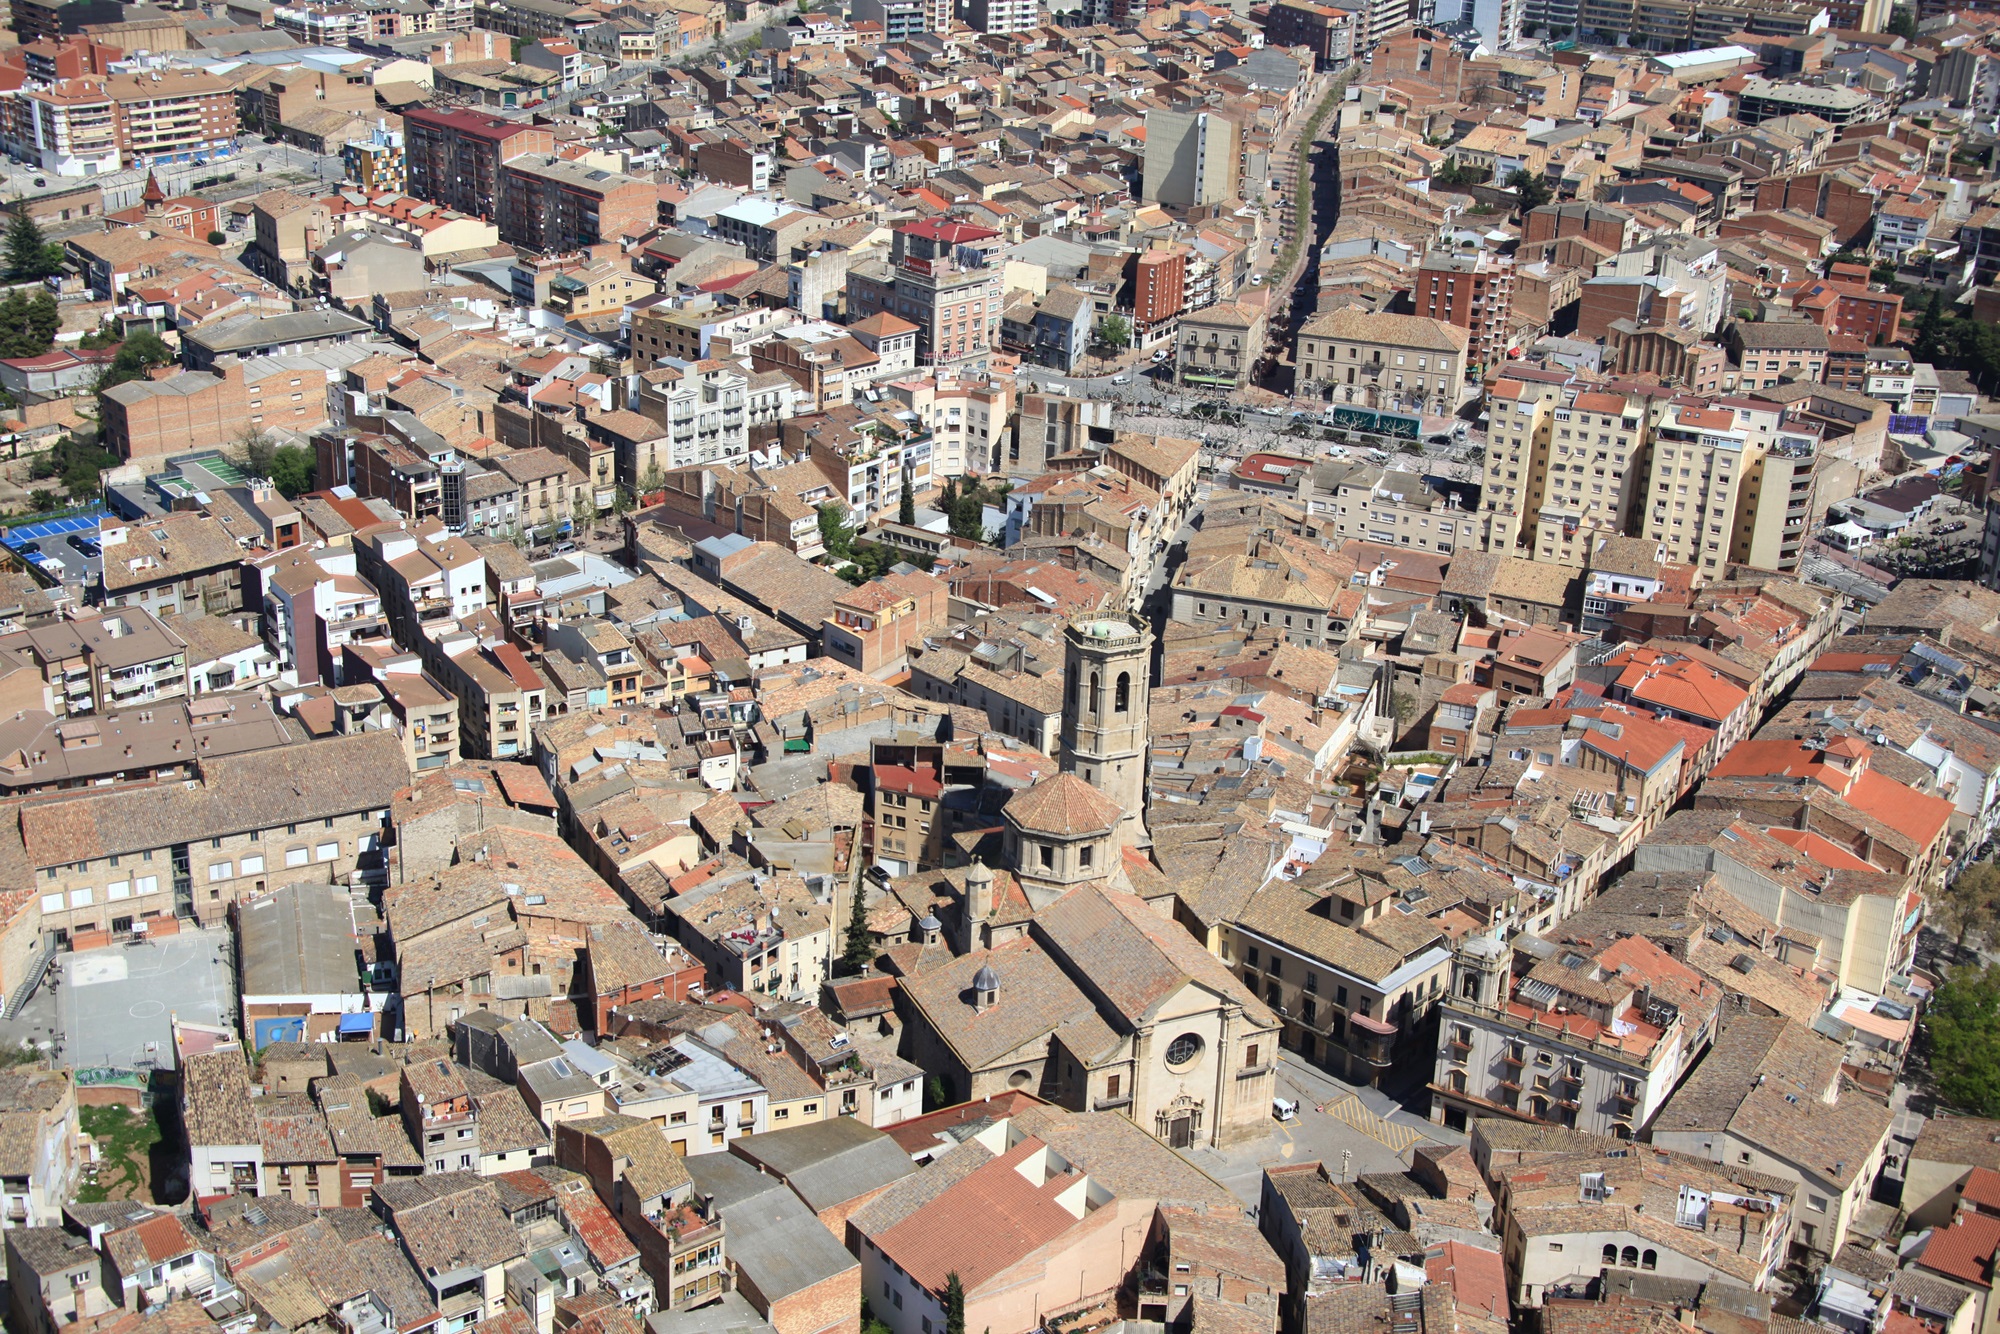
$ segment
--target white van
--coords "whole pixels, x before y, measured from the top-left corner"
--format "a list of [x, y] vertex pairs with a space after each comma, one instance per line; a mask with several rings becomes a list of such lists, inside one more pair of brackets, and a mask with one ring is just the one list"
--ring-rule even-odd
[[1299, 1104], [1296, 1100], [1281, 1098], [1273, 1098], [1273, 1117], [1281, 1122], [1287, 1122], [1298, 1119]]

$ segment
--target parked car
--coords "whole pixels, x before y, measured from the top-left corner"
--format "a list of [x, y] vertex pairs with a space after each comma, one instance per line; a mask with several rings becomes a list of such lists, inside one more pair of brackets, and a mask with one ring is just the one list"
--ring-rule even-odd
[[1112, 383], [1118, 385], [1130, 384], [1130, 376], [1122, 373], [1112, 377]]

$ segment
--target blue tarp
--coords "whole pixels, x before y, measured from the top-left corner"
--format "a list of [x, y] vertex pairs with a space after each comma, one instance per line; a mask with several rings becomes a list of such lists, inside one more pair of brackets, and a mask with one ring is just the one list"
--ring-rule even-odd
[[373, 1015], [366, 1013], [359, 1014], [343, 1014], [340, 1019], [339, 1031], [342, 1035], [353, 1033], [369, 1034], [373, 1030]]

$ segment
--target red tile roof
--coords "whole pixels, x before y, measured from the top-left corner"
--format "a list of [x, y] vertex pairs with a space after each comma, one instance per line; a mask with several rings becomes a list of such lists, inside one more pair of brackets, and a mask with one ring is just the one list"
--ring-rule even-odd
[[1961, 1187], [1961, 1199], [1985, 1210], [2000, 1210], [2000, 1173], [1986, 1167], [1974, 1167]]
[[1991, 1289], [1993, 1262], [1996, 1250], [2000, 1248], [2000, 1218], [1962, 1213], [1955, 1217], [1951, 1225], [1934, 1231], [1918, 1263], [1921, 1267], [1982, 1289]]
[[950, 1273], [956, 1272], [968, 1292], [1077, 1226], [1080, 1220], [1055, 1199], [1080, 1179], [1068, 1172], [1036, 1185], [1024, 1171], [1038, 1177], [1041, 1171], [1023, 1165], [1047, 1146], [1031, 1136], [983, 1166], [882, 1234], [876, 1241], [881, 1251], [904, 1269], [914, 1281], [937, 1294], [945, 1291]]
[[1484, 1313], [1496, 1319], [1507, 1319], [1510, 1310], [1504, 1262], [1499, 1252], [1486, 1250], [1455, 1241], [1447, 1241], [1441, 1254], [1426, 1256], [1425, 1268], [1428, 1281], [1449, 1284], [1460, 1308]]

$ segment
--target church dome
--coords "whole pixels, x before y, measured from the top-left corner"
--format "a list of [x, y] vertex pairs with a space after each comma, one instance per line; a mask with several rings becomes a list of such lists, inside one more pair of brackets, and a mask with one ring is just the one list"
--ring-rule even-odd
[[1000, 986], [1000, 980], [998, 974], [988, 965], [982, 965], [975, 975], [973, 982], [974, 990], [984, 992], [996, 992]]
[[934, 914], [926, 913], [916, 924], [918, 929], [927, 933], [941, 930], [942, 924]]

